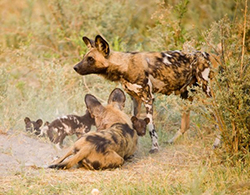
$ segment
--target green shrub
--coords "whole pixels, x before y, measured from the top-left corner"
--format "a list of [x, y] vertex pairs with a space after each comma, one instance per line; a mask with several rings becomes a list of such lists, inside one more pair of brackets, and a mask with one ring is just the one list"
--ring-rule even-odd
[[[207, 99], [205, 104], [207, 109], [206, 116], [213, 123], [218, 127], [219, 132], [222, 136], [222, 147], [217, 150], [217, 153], [222, 159], [234, 164], [238, 162], [249, 160], [250, 144], [250, 75], [250, 63], [249, 59], [250, 55], [244, 43], [249, 39], [245, 33], [249, 27], [249, 15], [248, 17], [248, 21], [245, 15], [245, 23], [244, 18], [238, 19], [232, 22], [227, 17], [214, 24], [210, 31], [205, 34], [207, 43], [221, 54], [221, 65], [214, 71], [217, 71], [216, 75], [211, 82], [212, 86], [212, 98]], [[216, 48], [218, 41], [220, 41], [219, 48]], [[201, 111], [205, 111], [203, 107]], [[200, 99], [204, 102], [203, 98]]]

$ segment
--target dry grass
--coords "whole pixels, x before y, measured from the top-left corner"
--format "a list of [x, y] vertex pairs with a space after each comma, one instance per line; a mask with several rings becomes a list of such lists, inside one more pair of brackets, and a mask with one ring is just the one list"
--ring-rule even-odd
[[[203, 43], [201, 31], [220, 18], [226, 13], [231, 17], [243, 15], [240, 11], [242, 1], [229, 1], [221, 2], [213, 0], [199, 1], [189, 1], [186, 17], [178, 21], [178, 12], [172, 7], [181, 2], [172, 0], [169, 8], [161, 7], [154, 1], [116, 1], [109, 0], [99, 1], [52, 1], [40, 0], [14, 1], [2, 0], [0, 4], [1, 23], [0, 34], [0, 136], [8, 136], [7, 131], [12, 130], [17, 135], [24, 132], [24, 124], [23, 119], [27, 116], [34, 120], [40, 118], [51, 121], [57, 117], [67, 114], [81, 114], [85, 112], [84, 97], [86, 93], [91, 93], [106, 103], [109, 92], [120, 84], [109, 82], [98, 76], [91, 76], [81, 77], [73, 71], [73, 65], [79, 60], [86, 49], [81, 40], [82, 35], [92, 36], [100, 33], [104, 35], [116, 50], [151, 50], [181, 48], [184, 43], [188, 41], [199, 48], [203, 47], [210, 48]], [[97, 188], [101, 194], [223, 194], [250, 194], [249, 166], [240, 165], [231, 166], [226, 163], [222, 164], [211, 147], [215, 137], [214, 126], [198, 113], [192, 113], [191, 130], [173, 145], [167, 145], [163, 143], [174, 134], [180, 125], [180, 111], [185, 103], [175, 96], [166, 97], [161, 95], [156, 95], [155, 108], [155, 121], [161, 149], [159, 153], [148, 155], [151, 144], [149, 135], [140, 139], [138, 150], [134, 158], [118, 169], [101, 171], [89, 171], [81, 169], [63, 171], [44, 169], [34, 165], [29, 167], [22, 164], [20, 159], [16, 159], [18, 171], [13, 168], [3, 176], [0, 172], [0, 194], [91, 194], [92, 189]], [[4, 140], [0, 145], [0, 154], [16, 157], [12, 149], [4, 149]], [[127, 95], [125, 112], [130, 114], [131, 100]], [[9, 163], [1, 163], [1, 168], [7, 167]], [[49, 144], [45, 139], [41, 139], [42, 144]], [[39, 139], [31, 135], [27, 135], [34, 140]], [[181, 38], [175, 43], [172, 39]], [[189, 107], [196, 107], [195, 102]], [[233, 11], [232, 7], [238, 8]], [[180, 22], [181, 26], [175, 25]]]
[[199, 139], [188, 134], [176, 144], [171, 146], [162, 144], [160, 153], [149, 155], [147, 149], [143, 147], [143, 142], [148, 142], [147, 137], [140, 140], [139, 148], [134, 158], [125, 163], [122, 167], [114, 170], [96, 171], [88, 171], [83, 169], [61, 170], [53, 170], [34, 167], [23, 167], [22, 171], [11, 173], [7, 176], [1, 178], [0, 194], [5, 194], [89, 194], [95, 188], [99, 190], [101, 194], [247, 194], [250, 192], [249, 183], [249, 178], [247, 174], [249, 167], [233, 167], [222, 165], [218, 162], [210, 145], [211, 134], [205, 139]]

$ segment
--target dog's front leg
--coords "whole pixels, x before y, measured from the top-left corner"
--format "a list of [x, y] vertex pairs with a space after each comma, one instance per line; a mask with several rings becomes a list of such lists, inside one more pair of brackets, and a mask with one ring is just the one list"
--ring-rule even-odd
[[133, 100], [132, 109], [132, 115], [138, 117], [139, 117], [141, 112], [141, 107], [142, 101], [139, 97], [133, 96], [131, 96], [132, 100]]
[[155, 126], [153, 120], [153, 99], [144, 103], [146, 108], [146, 112], [147, 116], [150, 120], [150, 122], [148, 124], [149, 132], [151, 139], [152, 143], [152, 147], [150, 151], [148, 152], [153, 153], [158, 152], [159, 149], [158, 138], [155, 128]]

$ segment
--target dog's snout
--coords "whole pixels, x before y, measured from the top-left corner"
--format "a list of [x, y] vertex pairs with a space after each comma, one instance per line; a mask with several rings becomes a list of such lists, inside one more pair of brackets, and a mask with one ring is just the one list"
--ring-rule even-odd
[[76, 65], [75, 64], [74, 69], [77, 73], [78, 69], [78, 66]]

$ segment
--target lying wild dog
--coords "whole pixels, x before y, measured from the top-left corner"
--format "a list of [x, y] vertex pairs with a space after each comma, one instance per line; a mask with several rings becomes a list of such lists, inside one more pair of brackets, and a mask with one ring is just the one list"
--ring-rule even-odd
[[66, 136], [75, 134], [79, 139], [83, 134], [84, 134], [90, 131], [91, 130], [91, 126], [95, 124], [94, 120], [90, 115], [90, 114], [87, 110], [85, 114], [86, 115], [81, 116], [73, 115], [68, 115], [58, 118], [50, 123], [46, 121], [46, 125], [41, 129], [41, 133], [40, 136], [42, 136], [45, 134], [47, 135], [52, 143], [56, 144], [56, 147], [61, 148], [64, 140]]
[[[127, 53], [112, 51], [110, 48], [108, 43], [99, 35], [97, 35], [94, 41], [84, 36], [83, 39], [89, 50], [84, 56], [81, 62], [74, 66], [74, 70], [81, 75], [96, 74], [103, 76], [108, 80], [121, 82], [125, 91], [133, 98], [134, 112], [134, 116], [139, 116], [142, 102], [143, 102], [146, 108], [147, 117], [150, 119], [149, 130], [152, 142], [152, 147], [150, 152], [158, 151], [159, 147], [158, 142], [158, 138], [153, 120], [153, 105], [154, 97], [153, 93], [161, 93], [167, 95], [173, 93], [180, 96], [186, 100], [188, 97], [188, 87], [195, 85], [201, 85], [204, 92], [210, 97], [210, 89], [208, 85], [211, 74], [211, 64], [217, 64], [216, 59], [207, 53], [198, 51], [191, 53], [187, 53], [180, 50], [159, 52], [127, 52]], [[181, 128], [169, 142], [172, 143], [190, 127], [190, 111], [182, 113]]]
[[[84, 167], [88, 169], [96, 169], [115, 168], [121, 166], [126, 159], [133, 155], [136, 149], [137, 145], [138, 136], [136, 130], [133, 129], [131, 121], [129, 117], [123, 112], [119, 109], [120, 101], [118, 100], [126, 98], [122, 90], [115, 88], [111, 94], [116, 93], [117, 98], [115, 98], [114, 104], [108, 104], [107, 106], [103, 106], [93, 95], [87, 94], [85, 97], [85, 101], [87, 108], [92, 116], [93, 116], [97, 125], [106, 123], [106, 129], [94, 132], [90, 132], [75, 142], [74, 146], [72, 147], [66, 155], [59, 159], [53, 164], [48, 167], [51, 168], [57, 168], [68, 169], [77, 164]], [[136, 121], [136, 116], [131, 120]], [[70, 159], [65, 159], [72, 155], [73, 155]], [[144, 125], [144, 132], [146, 127]], [[136, 126], [138, 124], [133, 124]]]
[[41, 131], [40, 127], [42, 126], [43, 122], [41, 119], [39, 119], [36, 121], [30, 121], [32, 120], [28, 117], [25, 117], [24, 121], [25, 123], [25, 127], [26, 131], [34, 132], [36, 134], [34, 135], [39, 135]]

